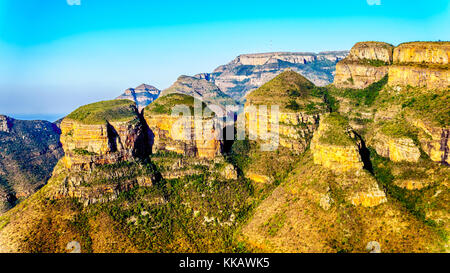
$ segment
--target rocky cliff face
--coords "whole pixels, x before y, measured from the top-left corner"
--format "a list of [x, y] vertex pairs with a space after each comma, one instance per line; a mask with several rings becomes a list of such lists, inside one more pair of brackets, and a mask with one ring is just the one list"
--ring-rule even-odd
[[[169, 105], [184, 105], [190, 107], [194, 106], [194, 98], [183, 94], [171, 93], [173, 94], [163, 95], [151, 105], [144, 109], [144, 118], [150, 130], [150, 136], [152, 144], [152, 152], [157, 153], [160, 151], [167, 151], [189, 156], [196, 156], [202, 158], [207, 158], [212, 159], [221, 153], [222, 143], [219, 139], [218, 132], [222, 129], [215, 127], [212, 117], [199, 118], [198, 120], [194, 118], [194, 115], [186, 117], [186, 124], [179, 124], [180, 117], [171, 115]], [[159, 111], [161, 106], [167, 107], [167, 111]], [[203, 124], [201, 129], [196, 128], [199, 123]], [[200, 101], [198, 105], [203, 105]]]
[[[131, 161], [135, 158], [146, 153], [146, 133], [144, 124], [142, 123], [137, 109], [134, 103], [123, 100], [97, 103], [81, 107], [64, 119], [61, 123], [61, 142], [65, 153], [64, 162], [66, 167], [70, 169], [72, 168], [88, 170], [97, 165], [111, 164], [123, 161]], [[106, 117], [93, 121], [91, 116], [96, 116], [94, 115]]]
[[411, 43], [402, 44], [395, 48], [394, 53], [394, 65], [389, 68], [389, 85], [394, 86], [407, 86], [422, 87], [428, 89], [445, 89], [449, 88], [450, 84], [449, 55], [450, 57], [450, 42], [413, 42]]
[[[262, 137], [264, 132], [260, 131], [265, 120], [269, 129], [269, 139], [273, 138], [272, 134], [278, 134], [279, 144], [297, 153], [302, 153], [308, 145], [311, 138], [312, 134], [317, 127], [320, 115], [327, 110], [322, 102], [321, 98], [311, 95], [311, 90], [315, 87], [313, 83], [294, 71], [285, 71], [256, 90], [249, 93], [247, 97], [247, 101], [245, 105], [245, 115], [248, 127], [249, 129], [252, 123], [256, 125], [256, 133], [257, 137]], [[272, 116], [272, 106], [277, 106], [279, 110], [276, 118]], [[278, 127], [278, 132], [272, 132], [275, 125]], [[267, 107], [267, 111], [263, 111], [259, 106]]]
[[145, 84], [143, 84], [135, 88], [130, 88], [126, 90], [123, 94], [116, 98], [120, 100], [123, 99], [127, 99], [132, 101], [135, 102], [138, 109], [140, 111], [145, 108], [148, 104], [152, 103], [155, 99], [157, 99], [160, 94], [161, 91], [153, 86]]
[[404, 43], [395, 48], [393, 56], [394, 63], [407, 63], [421, 64], [425, 63], [427, 64], [448, 65], [450, 57], [450, 42], [411, 42], [409, 43]]
[[349, 56], [336, 65], [336, 75], [334, 81], [334, 85], [339, 88], [352, 88], [361, 89], [366, 87], [373, 83], [381, 80], [388, 72], [388, 65], [392, 63], [393, 59], [393, 46], [389, 44], [380, 42], [362, 42], [356, 44], [351, 50]]
[[60, 130], [55, 124], [45, 121], [28, 121], [18, 120], [5, 116], [0, 115], [0, 214], [13, 206], [17, 203], [35, 192], [44, 185], [50, 177], [53, 169], [57, 162], [63, 155], [63, 151], [59, 139]]
[[226, 94], [239, 101], [243, 99], [247, 93], [261, 86], [275, 77], [282, 72], [288, 69], [301, 74], [317, 85], [323, 86], [332, 82], [333, 80], [336, 63], [347, 56], [348, 51], [335, 51], [337, 52], [307, 53], [294, 53], [282, 52], [255, 54], [249, 54], [241, 55], [226, 65], [220, 66], [211, 73], [207, 73], [196, 75], [196, 77], [208, 80], [214, 83]]
[[365, 171], [363, 170], [364, 166], [362, 155], [365, 148], [362, 141], [352, 130], [344, 118], [336, 114], [330, 114], [323, 117], [320, 123], [318, 130], [315, 132], [311, 142], [311, 149], [313, 156], [314, 163], [320, 165], [337, 173], [343, 175], [341, 183], [343, 188], [347, 193], [346, 195], [350, 203], [357, 206], [371, 207], [376, 206], [387, 201], [385, 193], [379, 187], [375, 179]]
[[385, 135], [381, 132], [377, 132], [373, 137], [370, 144], [374, 147], [378, 154], [387, 158], [395, 162], [400, 162], [404, 161], [409, 162], [418, 162], [420, 155], [420, 151], [411, 138], [403, 137], [394, 137]]
[[421, 130], [418, 135], [418, 139], [423, 150], [430, 158], [432, 160], [436, 162], [440, 162], [445, 164], [450, 165], [449, 147], [450, 129], [445, 127], [436, 126], [426, 121], [421, 120], [417, 118], [408, 118], [409, 122]]

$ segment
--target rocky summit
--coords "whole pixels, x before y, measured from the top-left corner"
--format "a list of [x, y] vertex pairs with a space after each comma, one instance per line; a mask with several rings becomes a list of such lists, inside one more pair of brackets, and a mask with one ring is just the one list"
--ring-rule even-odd
[[137, 106], [139, 111], [140, 111], [155, 100], [159, 95], [161, 91], [153, 86], [145, 84], [142, 84], [135, 88], [130, 88], [126, 90], [123, 94], [116, 98], [119, 99], [127, 99], [132, 101], [136, 103]]
[[270, 53], [248, 54], [240, 55], [228, 64], [220, 66], [211, 73], [205, 73], [196, 75], [196, 77], [204, 79], [214, 83], [226, 94], [239, 101], [243, 99], [247, 93], [261, 86], [282, 72], [288, 69], [299, 73], [307, 78], [315, 84], [321, 86], [327, 85], [333, 81], [335, 68], [336, 63], [344, 58], [348, 55], [348, 51], [329, 51], [331, 52], [312, 53], [278, 52]]

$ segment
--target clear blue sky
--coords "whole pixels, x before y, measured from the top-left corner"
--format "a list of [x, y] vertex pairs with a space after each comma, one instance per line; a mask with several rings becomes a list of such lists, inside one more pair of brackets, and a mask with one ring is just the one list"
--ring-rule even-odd
[[66, 0], [0, 0], [0, 113], [18, 116], [33, 114], [66, 114], [83, 104], [116, 97], [125, 89], [145, 82], [161, 89], [168, 87], [181, 74], [191, 75], [202, 72], [209, 72], [219, 65], [229, 62], [238, 54], [274, 51], [310, 51], [339, 50], [350, 49], [355, 42], [367, 40], [378, 40], [396, 44], [407, 41], [424, 40], [450, 40], [450, 6], [448, 0], [380, 0], [381, 5], [368, 5], [377, 0], [267, 1], [263, 0], [189, 1], [144, 1], [82, 0], [79, 6], [68, 5]]

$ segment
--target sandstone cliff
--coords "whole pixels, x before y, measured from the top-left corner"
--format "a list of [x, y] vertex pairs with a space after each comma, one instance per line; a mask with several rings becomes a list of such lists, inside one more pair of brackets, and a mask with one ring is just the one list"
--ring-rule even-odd
[[[212, 116], [206, 117], [199, 116], [198, 119], [194, 116], [194, 107], [196, 99], [188, 95], [175, 93], [166, 94], [162, 94], [160, 98], [144, 109], [144, 118], [150, 130], [150, 135], [152, 146], [152, 152], [156, 153], [160, 151], [169, 151], [188, 156], [196, 156], [202, 158], [208, 158], [212, 159], [216, 156], [221, 154], [222, 141], [219, 139], [222, 128], [217, 128], [215, 124]], [[172, 107], [178, 105], [187, 106], [189, 116], [184, 117], [187, 123], [179, 124], [180, 116], [171, 116]], [[197, 101], [201, 112], [205, 111], [206, 107], [204, 103]]]
[[[308, 145], [313, 132], [316, 128], [321, 114], [326, 111], [325, 105], [320, 97], [312, 94], [312, 89], [316, 86], [298, 73], [291, 71], [285, 71], [256, 90], [249, 93], [246, 97], [247, 100], [244, 112], [247, 128], [256, 125], [255, 132], [249, 132], [259, 138], [264, 138], [273, 139], [273, 134], [277, 135], [280, 145], [289, 149], [297, 153], [302, 153]], [[264, 120], [267, 124], [268, 132], [268, 136], [264, 136], [265, 132], [262, 131]], [[279, 110], [276, 117], [272, 115], [273, 107], [278, 107]]]
[[429, 89], [448, 89], [450, 85], [450, 72], [449, 68], [450, 42], [413, 42], [400, 45], [394, 49], [394, 65], [389, 68], [389, 85], [394, 86], [406, 86], [423, 87]]
[[159, 96], [161, 91], [156, 88], [153, 86], [145, 84], [143, 84], [135, 88], [130, 88], [126, 90], [123, 94], [116, 98], [120, 100], [123, 99], [127, 99], [132, 101], [135, 102], [138, 109], [140, 111], [155, 100]]
[[117, 100], [95, 103], [81, 107], [66, 117], [61, 124], [61, 142], [66, 155], [63, 160], [67, 168], [90, 169], [96, 165], [111, 164], [123, 161], [129, 161], [146, 153], [148, 149], [146, 146], [146, 133], [144, 124], [142, 123], [137, 109], [134, 103], [127, 100]]
[[336, 74], [334, 80], [334, 86], [341, 88], [352, 88], [361, 89], [366, 87], [373, 83], [381, 80], [388, 72], [388, 65], [392, 63], [393, 59], [393, 46], [389, 44], [380, 42], [361, 42], [354, 45], [348, 57], [341, 61], [336, 66]]
[[253, 90], [258, 88], [275, 77], [282, 72], [289, 69], [301, 74], [317, 85], [323, 86], [332, 82], [334, 76], [335, 64], [347, 56], [348, 51], [330, 51], [332, 52], [312, 53], [299, 53], [279, 52], [241, 55], [229, 63], [218, 67], [211, 73], [207, 73], [196, 75], [196, 77], [205, 79], [214, 83], [226, 94], [239, 101], [243, 100], [246, 94]]

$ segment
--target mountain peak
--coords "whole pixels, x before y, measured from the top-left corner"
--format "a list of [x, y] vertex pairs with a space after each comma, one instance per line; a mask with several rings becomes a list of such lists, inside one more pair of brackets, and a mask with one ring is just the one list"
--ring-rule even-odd
[[127, 99], [132, 101], [135, 102], [139, 110], [140, 111], [153, 101], [159, 96], [161, 91], [155, 87], [144, 83], [135, 88], [130, 88], [126, 90], [123, 94], [116, 98], [117, 99]]
[[139, 90], [143, 89], [148, 90], [158, 90], [157, 88], [151, 85], [149, 85], [144, 83], [135, 88], [135, 90]]

